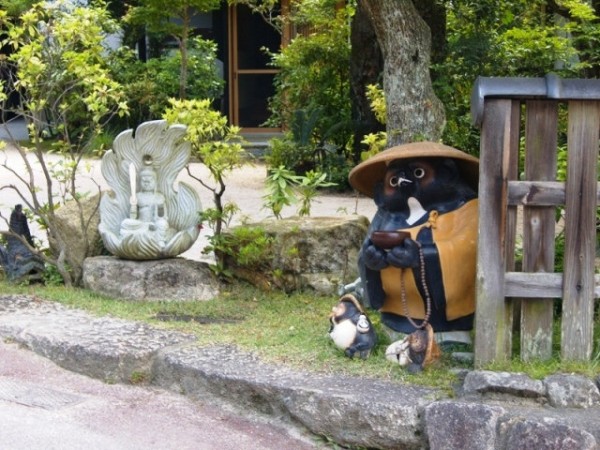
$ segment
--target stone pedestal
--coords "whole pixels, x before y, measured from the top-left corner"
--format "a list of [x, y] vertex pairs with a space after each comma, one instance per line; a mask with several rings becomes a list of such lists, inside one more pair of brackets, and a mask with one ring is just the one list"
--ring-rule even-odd
[[153, 300], [172, 301], [195, 301], [210, 300], [219, 294], [219, 284], [206, 263], [182, 258], [173, 258], [160, 260], [142, 261], [123, 260], [112, 256], [100, 256], [85, 259], [83, 267], [83, 281], [84, 287], [95, 292], [123, 299], [137, 301]]

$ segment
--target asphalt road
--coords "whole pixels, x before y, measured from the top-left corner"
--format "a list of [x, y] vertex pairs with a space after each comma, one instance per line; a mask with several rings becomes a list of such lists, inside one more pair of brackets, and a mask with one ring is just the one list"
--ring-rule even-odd
[[105, 449], [116, 450], [153, 449], [248, 450], [271, 449], [275, 450], [328, 448], [326, 444], [305, 436], [279, 422], [271, 423], [248, 418], [210, 402], [194, 402], [184, 397], [158, 389], [145, 386], [112, 385], [61, 369], [52, 362], [14, 344], [0, 342], [0, 450], [38, 450]]

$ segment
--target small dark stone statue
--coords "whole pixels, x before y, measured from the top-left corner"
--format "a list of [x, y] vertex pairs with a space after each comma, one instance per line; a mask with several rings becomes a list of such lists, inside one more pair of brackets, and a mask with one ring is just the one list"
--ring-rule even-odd
[[[33, 280], [40, 278], [45, 269], [43, 260], [32, 252], [20, 239], [14, 236], [6, 236], [7, 243], [6, 247], [0, 245], [0, 264], [3, 268], [9, 281], [20, 281], [24, 279]], [[23, 237], [31, 247], [35, 246], [31, 235], [26, 216], [22, 209], [22, 205], [17, 204], [11, 214], [9, 224], [10, 231]]]

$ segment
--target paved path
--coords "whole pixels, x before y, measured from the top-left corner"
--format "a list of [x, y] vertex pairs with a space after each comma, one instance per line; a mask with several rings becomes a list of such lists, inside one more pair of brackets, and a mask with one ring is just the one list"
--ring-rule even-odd
[[317, 440], [296, 435], [294, 430], [280, 424], [246, 418], [209, 402], [194, 402], [183, 396], [152, 387], [130, 386], [119, 384], [110, 385], [60, 368], [52, 362], [16, 345], [0, 343], [0, 448], [13, 450], [92, 449], [133, 450], [195, 449], [212, 450], [272, 450], [291, 449], [306, 450], [326, 447]]

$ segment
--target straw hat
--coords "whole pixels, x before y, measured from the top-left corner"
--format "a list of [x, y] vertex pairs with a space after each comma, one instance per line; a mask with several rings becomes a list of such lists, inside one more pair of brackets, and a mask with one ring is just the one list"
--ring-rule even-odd
[[354, 167], [349, 174], [349, 181], [352, 187], [361, 193], [373, 198], [375, 184], [383, 179], [388, 165], [393, 161], [402, 159], [436, 157], [454, 158], [462, 175], [472, 188], [478, 190], [478, 182], [479, 162], [477, 158], [452, 147], [438, 143], [425, 141], [395, 146], [377, 154]]

